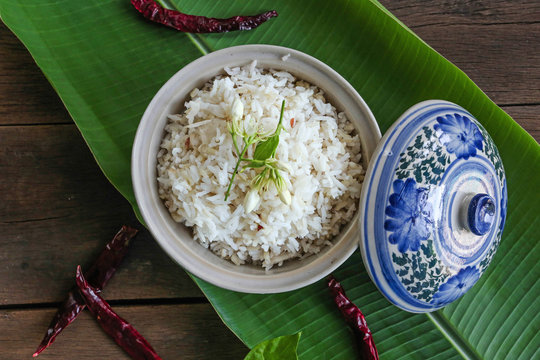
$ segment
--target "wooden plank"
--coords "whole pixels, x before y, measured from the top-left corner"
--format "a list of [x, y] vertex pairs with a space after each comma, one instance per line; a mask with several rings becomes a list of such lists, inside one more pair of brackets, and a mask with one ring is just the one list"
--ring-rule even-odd
[[525, 23], [538, 22], [540, 18], [540, 6], [537, 0], [514, 0], [510, 1], [506, 0], [458, 0], [436, 1], [414, 0], [381, 0], [380, 2], [399, 19], [404, 23], [413, 25], [415, 27], [424, 26], [430, 24], [454, 24], [458, 23], [473, 24], [490, 24]]
[[496, 103], [500, 105], [512, 104], [517, 105], [540, 104], [540, 23], [533, 24], [474, 25], [431, 25], [413, 30], [424, 40], [463, 71]]
[[[105, 244], [123, 224], [132, 224], [141, 229], [128, 203], [103, 176], [74, 125], [57, 125], [53, 126], [8, 126], [0, 127], [0, 207], [0, 268], [0, 304], [18, 304], [60, 302], [73, 282], [74, 272], [77, 264], [89, 266]], [[133, 243], [128, 257], [106, 291], [111, 299], [161, 298], [180, 297], [199, 297], [203, 295], [181, 268], [168, 258], [146, 231], [142, 232]]]
[[72, 122], [60, 99], [34, 61], [28, 51], [20, 42], [7, 28], [1, 21], [0, 23], [0, 124], [34, 124], [57, 123], [68, 123]]
[[406, 0], [394, 1], [384, 0], [380, 2], [421, 38], [462, 70], [495, 102], [500, 105], [509, 104], [540, 104], [540, 2], [533, 0], [508, 1], [500, 0], [482, 1], [468, 0], [462, 1], [428, 2], [420, 0]]
[[[191, 305], [127, 306], [114, 306], [115, 311], [134, 326], [150, 343], [159, 355], [164, 359], [200, 360], [209, 359], [242, 359], [248, 351], [247, 347], [229, 331], [224, 327], [218, 316], [209, 304], [189, 304]], [[58, 337], [54, 344], [39, 356], [40, 360], [55, 359], [68, 359], [86, 360], [104, 359], [126, 360], [130, 357], [106, 334], [102, 330], [87, 309]], [[1, 358], [6, 360], [29, 359], [41, 340], [56, 309], [34, 309], [30, 310], [0, 310], [0, 338]]]

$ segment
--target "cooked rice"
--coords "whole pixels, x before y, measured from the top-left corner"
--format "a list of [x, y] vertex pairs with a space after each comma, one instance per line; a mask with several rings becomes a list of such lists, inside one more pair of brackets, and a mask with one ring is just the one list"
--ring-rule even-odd
[[[285, 260], [318, 253], [326, 246], [332, 246], [332, 240], [355, 214], [364, 173], [361, 163], [360, 141], [354, 127], [342, 112], [338, 113], [334, 107], [326, 101], [322, 90], [284, 71], [260, 70], [254, 62], [245, 67], [225, 68], [226, 75], [216, 77], [201, 89], [194, 89], [183, 114], [170, 115], [158, 155], [158, 173], [159, 195], [175, 220], [193, 228], [194, 239], [220, 256], [236, 264], [255, 263], [269, 269], [274, 265], [282, 265]], [[291, 166], [291, 174], [281, 172], [292, 196], [291, 205], [287, 206], [281, 202], [273, 184], [266, 193], [261, 192], [261, 202], [255, 210], [245, 214], [243, 201], [253, 179], [260, 170], [248, 169], [236, 176], [229, 198], [225, 201], [225, 193], [237, 159], [227, 125], [230, 118], [231, 107], [235, 98], [240, 98], [244, 106], [244, 114], [258, 120], [267, 131], [273, 131], [278, 123], [282, 100], [286, 101], [283, 123], [284, 127], [275, 158]], [[246, 157], [252, 157], [253, 149], [249, 149]]]

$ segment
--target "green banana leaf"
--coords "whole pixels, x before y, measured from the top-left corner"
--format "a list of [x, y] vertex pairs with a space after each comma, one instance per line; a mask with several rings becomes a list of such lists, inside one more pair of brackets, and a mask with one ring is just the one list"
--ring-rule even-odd
[[[374, 0], [323, 1], [315, 0], [210, 1], [192, 0], [176, 1], [170, 5], [186, 12], [217, 17], [256, 13], [274, 8], [280, 15], [253, 31], [203, 35], [187, 35], [145, 21], [131, 6], [129, 0], [46, 1], [42, 0], [0, 1], [0, 17], [25, 45], [62, 99], [106, 176], [136, 209], [130, 178], [130, 152], [135, 131], [146, 106], [163, 83], [184, 65], [210, 51], [241, 44], [262, 43], [291, 47], [307, 53], [325, 62], [345, 77], [369, 104], [383, 133], [403, 111], [419, 101], [435, 98], [453, 101], [468, 109], [491, 134], [500, 151], [506, 171], [509, 196], [509, 214], [501, 245], [490, 267], [477, 284], [460, 300], [433, 314], [415, 315], [401, 311], [384, 299], [369, 280], [357, 252], [334, 274], [366, 315], [382, 359], [411, 358], [453, 359], [461, 357], [495, 359], [539, 357], [540, 343], [540, 244], [538, 240], [540, 192], [540, 146], [497, 106], [464, 74], [423, 42]], [[250, 347], [277, 336], [303, 331], [298, 350], [301, 359], [346, 359], [355, 357], [354, 340], [331, 301], [323, 281], [291, 293], [271, 295], [254, 295], [231, 292], [195, 279], [226, 324]]]

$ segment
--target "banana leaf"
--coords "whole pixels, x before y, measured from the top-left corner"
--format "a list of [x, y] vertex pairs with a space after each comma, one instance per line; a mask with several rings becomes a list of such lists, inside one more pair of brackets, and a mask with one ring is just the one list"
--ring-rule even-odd
[[[490, 133], [498, 147], [506, 170], [509, 198], [507, 223], [501, 244], [492, 264], [480, 280], [463, 298], [436, 313], [415, 315], [401, 311], [384, 299], [369, 280], [357, 252], [334, 274], [366, 315], [382, 359], [412, 358], [427, 359], [481, 358], [486, 359], [531, 358], [540, 356], [540, 244], [537, 230], [540, 226], [540, 191], [540, 146], [497, 106], [462, 72], [427, 45], [374, 0], [327, 1], [313, 0], [212, 1], [190, 0], [174, 1], [167, 5], [189, 13], [218, 17], [257, 13], [275, 8], [280, 15], [252, 31], [201, 35], [184, 34], [146, 21], [131, 6], [129, 0], [48, 1], [42, 0], [0, 1], [0, 17], [28, 49], [61, 98], [107, 178], [136, 208], [130, 180], [130, 152], [137, 125], [149, 101], [164, 82], [186, 64], [208, 52], [235, 45], [257, 43], [287, 46], [307, 53], [325, 62], [345, 77], [369, 104], [383, 133], [403, 111], [419, 101], [434, 98], [452, 101], [468, 109]], [[290, 293], [271, 295], [253, 295], [227, 291], [195, 279], [227, 326], [249, 347], [278, 336], [302, 331], [298, 352], [301, 359], [347, 359], [355, 356], [353, 339], [328, 295], [324, 280]]]

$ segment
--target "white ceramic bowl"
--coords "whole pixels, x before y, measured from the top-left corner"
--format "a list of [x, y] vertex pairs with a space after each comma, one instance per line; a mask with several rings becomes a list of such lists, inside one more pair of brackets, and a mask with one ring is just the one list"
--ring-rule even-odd
[[291, 260], [266, 272], [262, 267], [249, 265], [238, 266], [217, 256], [194, 240], [188, 228], [174, 221], [159, 197], [156, 176], [157, 154], [168, 115], [181, 112], [191, 90], [202, 85], [224, 71], [224, 67], [243, 66], [257, 59], [258, 67], [284, 70], [323, 89], [329, 101], [340, 111], [344, 111], [360, 133], [365, 168], [381, 136], [375, 118], [364, 101], [347, 81], [328, 66], [314, 58], [298, 51], [282, 47], [263, 45], [245, 45], [225, 49], [211, 53], [196, 60], [177, 72], [157, 93], [145, 111], [135, 137], [132, 154], [132, 176], [134, 191], [140, 211], [149, 229], [162, 248], [182, 267], [196, 276], [215, 285], [232, 290], [251, 293], [273, 293], [293, 290], [310, 284], [326, 276], [344, 262], [357, 248], [359, 240], [358, 220], [360, 210], [334, 241], [334, 245], [315, 255], [302, 260]]

